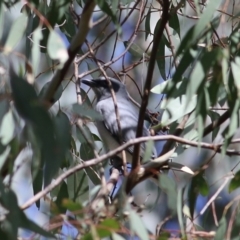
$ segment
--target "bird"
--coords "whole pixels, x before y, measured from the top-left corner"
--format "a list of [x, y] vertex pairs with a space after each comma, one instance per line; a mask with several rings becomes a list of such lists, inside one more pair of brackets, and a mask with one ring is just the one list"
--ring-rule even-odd
[[[114, 103], [108, 81], [105, 77], [101, 77], [94, 79], [81, 79], [81, 82], [87, 85], [92, 88], [96, 96], [95, 110], [102, 115], [102, 120], [96, 122], [96, 126], [102, 139], [108, 150], [113, 150], [132, 139], [136, 138], [136, 134], [138, 123], [139, 110], [133, 103], [130, 99], [129, 94], [127, 90], [125, 85], [121, 82], [113, 78], [109, 77], [108, 78], [111, 83], [114, 92], [116, 97], [116, 102], [119, 116], [119, 120], [121, 128], [121, 133], [119, 130], [116, 114]], [[131, 163], [133, 154], [134, 146], [131, 146], [126, 149], [126, 159], [127, 163]], [[140, 160], [142, 160], [146, 149], [146, 142], [140, 144]], [[143, 127], [142, 136], [150, 136], [150, 131], [144, 123]], [[153, 145], [152, 152], [150, 158], [154, 159], [157, 155], [155, 147]], [[117, 156], [118, 162], [122, 161], [121, 152]]]

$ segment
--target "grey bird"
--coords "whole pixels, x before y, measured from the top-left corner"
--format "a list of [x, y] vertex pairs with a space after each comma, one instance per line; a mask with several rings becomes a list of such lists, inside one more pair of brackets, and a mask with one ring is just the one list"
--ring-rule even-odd
[[[121, 137], [119, 131], [116, 115], [114, 104], [109, 86], [107, 80], [103, 77], [95, 79], [82, 79], [81, 82], [91, 87], [94, 91], [96, 95], [97, 99], [95, 109], [97, 111], [102, 115], [103, 119], [102, 121], [97, 121], [96, 124], [97, 128], [102, 139], [108, 150], [116, 149], [120, 145], [127, 142], [132, 139], [136, 138], [136, 134], [138, 122], [139, 111], [137, 107], [133, 104], [129, 97], [129, 93], [128, 93], [124, 84], [117, 80], [113, 78], [109, 78], [112, 84], [112, 88], [115, 93], [121, 129]], [[131, 163], [134, 146], [132, 146], [126, 149], [126, 158], [127, 162]], [[143, 158], [146, 147], [146, 143], [141, 143], [140, 154], [141, 159]], [[143, 136], [150, 136], [150, 133], [147, 127], [144, 124], [143, 129]], [[156, 158], [156, 150], [153, 146], [151, 158], [152, 159]], [[118, 156], [121, 158], [121, 152]]]

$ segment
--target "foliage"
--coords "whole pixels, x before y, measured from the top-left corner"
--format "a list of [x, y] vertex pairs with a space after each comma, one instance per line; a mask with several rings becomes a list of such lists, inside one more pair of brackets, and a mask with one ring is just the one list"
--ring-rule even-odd
[[[167, 239], [169, 235], [177, 232], [184, 239], [200, 238], [219, 239], [238, 239], [239, 235], [239, 144], [240, 70], [240, 47], [239, 0], [223, 2], [219, 0], [201, 1], [183, 0], [141, 1], [117, 0], [75, 1], [64, 0], [37, 1], [5, 1], [0, 2], [0, 74], [1, 80], [0, 97], [0, 202], [1, 206], [0, 239], [15, 239], [20, 235], [19, 229], [30, 230], [32, 239], [38, 234], [51, 239], [68, 235], [63, 227], [69, 224], [75, 228], [79, 239], [99, 239], [107, 237], [114, 239], [125, 239], [128, 235], [137, 236], [141, 239], [151, 239], [158, 235], [159, 239]], [[153, 129], [158, 137], [152, 138], [147, 146], [152, 147], [152, 140], [161, 140], [164, 146], [160, 154], [160, 165], [143, 164], [144, 171], [139, 179], [130, 179], [136, 168], [132, 171], [111, 203], [108, 198], [121, 173], [113, 168], [110, 178], [104, 175], [109, 157], [103, 151], [101, 141], [93, 126], [94, 121], [101, 121], [101, 115], [92, 108], [94, 98], [92, 92], [79, 84], [81, 78], [107, 75], [120, 80], [124, 79], [131, 95], [142, 104], [139, 119], [150, 118]], [[35, 195], [22, 205], [17, 199], [22, 194], [20, 182], [17, 189], [13, 187], [18, 170], [30, 165], [27, 176]], [[49, 212], [45, 213], [49, 218], [46, 228], [41, 222], [33, 223], [34, 216], [24, 210], [35, 205], [40, 213], [44, 204], [49, 204]], [[126, 194], [141, 182], [145, 183], [134, 199]], [[158, 186], [153, 187], [145, 180], [158, 172]], [[21, 153], [27, 148], [33, 153], [29, 164]], [[175, 220], [179, 226], [171, 231], [164, 226]], [[159, 133], [168, 129], [170, 133], [159, 137]], [[144, 202], [149, 193], [154, 200]], [[194, 170], [194, 176], [190, 175], [186, 168]], [[150, 219], [143, 214], [151, 210]], [[143, 108], [149, 99], [149, 109]], [[173, 160], [166, 163], [164, 156]], [[173, 169], [180, 166], [180, 173]], [[152, 151], [145, 151], [147, 156]], [[164, 170], [167, 166], [169, 174]]]

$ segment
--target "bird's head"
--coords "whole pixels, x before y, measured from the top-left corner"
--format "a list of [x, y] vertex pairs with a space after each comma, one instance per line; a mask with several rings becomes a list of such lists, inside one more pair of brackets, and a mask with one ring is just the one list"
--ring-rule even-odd
[[[98, 77], [100, 78], [92, 79], [81, 79], [81, 82], [91, 87], [94, 91], [97, 97], [98, 101], [101, 100], [112, 97], [109, 84], [106, 78], [104, 77]], [[109, 79], [111, 83], [113, 91], [114, 91], [117, 98], [121, 97], [122, 98], [128, 98], [128, 94], [124, 84], [117, 80], [109, 77]]]

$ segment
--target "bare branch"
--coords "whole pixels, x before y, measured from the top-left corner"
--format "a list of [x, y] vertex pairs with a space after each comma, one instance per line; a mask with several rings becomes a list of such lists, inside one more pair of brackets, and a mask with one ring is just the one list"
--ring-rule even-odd
[[[163, 5], [162, 20], [160, 26], [155, 35], [154, 38], [151, 56], [150, 57], [149, 63], [146, 80], [145, 84], [143, 97], [141, 107], [139, 113], [138, 124], [136, 136], [137, 138], [141, 136], [142, 136], [142, 131], [144, 122], [144, 118], [148, 102], [149, 94], [151, 87], [152, 78], [155, 65], [156, 58], [157, 56], [157, 52], [158, 46], [162, 37], [164, 30], [169, 18], [169, 5], [170, 5], [168, 0], [163, 0]], [[132, 163], [132, 171], [134, 171], [140, 164], [140, 146], [139, 144], [134, 147], [134, 149]], [[126, 186], [128, 185], [127, 183]]]
[[[154, 141], [164, 140], [168, 140], [170, 139], [180, 143], [189, 145], [194, 147], [198, 147], [202, 148], [209, 149], [219, 152], [221, 152], [221, 146], [224, 144], [220, 144], [216, 145], [202, 142], [190, 141], [180, 137], [178, 137], [171, 135], [168, 135], [164, 136], [154, 136], [144, 137], [133, 139], [126, 143], [122, 145], [116, 149], [109, 152], [108, 153], [98, 157], [84, 162], [68, 170], [62, 174], [44, 189], [29, 200], [20, 208], [25, 209], [29, 207], [41, 198], [47, 194], [61, 183], [63, 180], [76, 172], [88, 167], [95, 165], [119, 153], [123, 150], [135, 144], [139, 144], [139, 143], [151, 140]], [[232, 156], [233, 155], [239, 155], [240, 157], [240, 151], [230, 150], [226, 150], [226, 155]], [[235, 139], [230, 143], [239, 143], [240, 139]]]
[[89, 30], [91, 27], [90, 23], [91, 21], [91, 16], [95, 6], [95, 1], [90, 0], [86, 2], [81, 18], [78, 31], [76, 35], [74, 37], [72, 41], [68, 50], [69, 57], [67, 61], [65, 63], [62, 69], [58, 70], [54, 76], [51, 82], [49, 87], [46, 92], [46, 93], [43, 98], [43, 101], [51, 103], [49, 107], [52, 105], [51, 100], [55, 92], [58, 88], [62, 81], [69, 67], [78, 51], [80, 47], [84, 42], [87, 34]]

